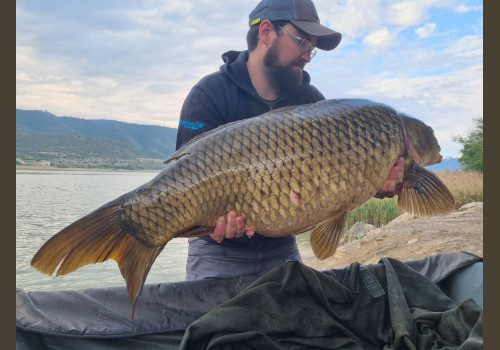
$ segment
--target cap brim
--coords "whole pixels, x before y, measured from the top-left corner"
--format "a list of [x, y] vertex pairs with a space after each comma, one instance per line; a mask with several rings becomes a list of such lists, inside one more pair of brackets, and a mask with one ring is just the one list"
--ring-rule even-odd
[[308, 21], [299, 21], [291, 20], [290, 22], [294, 24], [298, 28], [309, 35], [318, 37], [318, 41], [316, 45], [317, 48], [327, 51], [332, 50], [337, 47], [341, 40], [342, 34], [320, 24], [316, 22]]

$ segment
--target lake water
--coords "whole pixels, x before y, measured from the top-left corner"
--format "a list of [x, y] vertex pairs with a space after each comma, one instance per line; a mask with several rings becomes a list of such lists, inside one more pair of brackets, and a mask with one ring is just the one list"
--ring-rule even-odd
[[[125, 286], [125, 282], [120, 273], [117, 263], [113, 260], [98, 264], [87, 265], [67, 275], [55, 278], [41, 273], [30, 266], [30, 261], [39, 248], [58, 231], [104, 204], [152, 179], [159, 172], [114, 172], [70, 171], [32, 171], [16, 170], [16, 287], [28, 290], [46, 290], [79, 289], [100, 287]], [[187, 255], [187, 238], [178, 238], [168, 243], [153, 265], [145, 283], [155, 283], [180, 281], [185, 279], [185, 266]]]

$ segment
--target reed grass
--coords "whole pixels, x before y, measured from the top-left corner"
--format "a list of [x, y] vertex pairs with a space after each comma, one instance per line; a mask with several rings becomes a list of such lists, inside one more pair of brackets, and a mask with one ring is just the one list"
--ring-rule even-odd
[[456, 209], [468, 203], [475, 202], [483, 202], [483, 173], [475, 171], [463, 171], [437, 170], [434, 171], [448, 188], [454, 196], [456, 201]]
[[357, 208], [348, 213], [346, 221], [346, 231], [357, 222], [361, 222], [373, 225], [376, 227], [380, 227], [387, 224], [401, 214], [404, 211], [397, 206], [397, 197], [381, 199], [372, 198]]
[[[472, 171], [464, 171], [436, 170], [435, 173], [448, 188], [455, 198], [457, 209], [468, 203], [475, 202], [483, 202], [483, 173]], [[378, 228], [387, 224], [403, 213], [402, 209], [397, 206], [397, 196], [393, 198], [378, 199], [372, 198], [357, 208], [348, 213], [346, 221], [345, 231], [349, 230], [357, 221], [361, 222], [371, 224]], [[354, 240], [350, 236], [347, 241]], [[363, 238], [362, 237], [353, 237], [357, 239]]]

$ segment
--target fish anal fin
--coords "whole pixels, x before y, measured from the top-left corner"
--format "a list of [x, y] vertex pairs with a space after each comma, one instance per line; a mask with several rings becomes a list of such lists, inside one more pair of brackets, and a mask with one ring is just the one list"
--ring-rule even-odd
[[311, 233], [310, 240], [311, 246], [316, 257], [322, 260], [332, 256], [335, 252], [339, 244], [341, 236], [343, 235], [347, 214], [347, 212], [341, 212], [322, 223]]
[[118, 198], [73, 223], [56, 234], [41, 247], [32, 259], [31, 264], [34, 268], [44, 273], [51, 275], [56, 271], [56, 276], [64, 275], [88, 264], [101, 263], [110, 259], [116, 260], [127, 285], [129, 296], [134, 309], [136, 301], [151, 267], [154, 261], [164, 246], [147, 246], [125, 231], [119, 218], [119, 209], [123, 198]]
[[419, 216], [428, 216], [445, 215], [452, 211], [455, 207], [455, 199], [449, 190], [436, 174], [429, 170], [422, 167], [416, 163], [412, 162], [409, 168], [408, 173], [403, 182], [401, 192], [398, 198], [398, 205], [406, 211]]
[[130, 301], [133, 306], [131, 318], [133, 320], [135, 316], [135, 308], [138, 297], [142, 289], [148, 274], [155, 260], [163, 249], [165, 245], [153, 247], [154, 246], [147, 246], [141, 243], [131, 235], [126, 235], [120, 242], [110, 255], [110, 258], [117, 261], [121, 273], [126, 282], [128, 294], [129, 294]]

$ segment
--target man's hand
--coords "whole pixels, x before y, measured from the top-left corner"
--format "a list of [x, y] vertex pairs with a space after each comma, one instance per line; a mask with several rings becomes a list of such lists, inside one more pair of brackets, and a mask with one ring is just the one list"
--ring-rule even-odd
[[229, 239], [242, 237], [245, 233], [249, 238], [254, 235], [255, 231], [245, 230], [244, 220], [242, 216], [237, 216], [236, 212], [233, 210], [227, 214], [227, 220], [224, 216], [220, 216], [217, 221], [214, 231], [210, 236], [213, 239], [219, 243], [225, 238]]
[[402, 157], [398, 159], [391, 172], [388, 179], [384, 183], [382, 187], [375, 195], [376, 198], [384, 198], [386, 197], [391, 198], [400, 193], [401, 188], [403, 181], [404, 175], [405, 159]]

